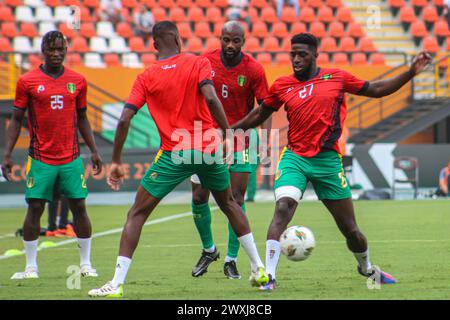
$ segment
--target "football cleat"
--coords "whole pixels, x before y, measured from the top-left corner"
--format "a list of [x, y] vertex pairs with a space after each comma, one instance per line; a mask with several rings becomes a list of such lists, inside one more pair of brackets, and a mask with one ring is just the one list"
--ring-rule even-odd
[[265, 271], [263, 267], [259, 267], [257, 271], [256, 272], [252, 272], [249, 279], [251, 285], [257, 287], [267, 284], [269, 282], [269, 278]]
[[97, 273], [96, 269], [89, 265], [82, 265], [81, 268], [80, 273], [82, 277], [98, 277], [98, 273]]
[[98, 297], [115, 298], [119, 298], [123, 297], [123, 286], [122, 284], [117, 287], [114, 287], [111, 282], [111, 280], [104, 285], [100, 288], [96, 289], [93, 289], [88, 292], [89, 297]]
[[24, 271], [26, 272], [18, 272], [13, 275], [10, 279], [13, 280], [32, 279], [36, 279], [39, 278], [39, 273], [37, 268], [28, 268]]
[[224, 267], [224, 272], [225, 276], [229, 279], [240, 279], [241, 277], [237, 269], [236, 262], [234, 261], [228, 261], [230, 262], [225, 262]]
[[192, 271], [192, 276], [194, 277], [198, 277], [202, 275], [207, 272], [207, 269], [210, 264], [214, 261], [218, 260], [220, 256], [220, 254], [216, 247], [215, 251], [211, 253], [209, 253], [202, 249], [202, 253], [200, 258], [196, 265], [194, 267]]
[[272, 279], [272, 277], [269, 273], [269, 280], [266, 285], [261, 285], [259, 288], [260, 291], [272, 291], [276, 288], [277, 284], [275, 279]]
[[359, 274], [360, 274], [365, 277], [373, 277], [373, 278], [377, 283], [382, 284], [394, 284], [397, 282], [393, 276], [383, 271], [378, 267], [374, 265], [368, 273], [363, 273], [361, 267], [358, 265], [357, 269]]

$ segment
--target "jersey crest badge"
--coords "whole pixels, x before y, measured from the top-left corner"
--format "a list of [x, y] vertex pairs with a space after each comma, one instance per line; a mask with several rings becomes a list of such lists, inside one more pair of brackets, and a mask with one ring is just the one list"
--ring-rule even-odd
[[332, 75], [330, 74], [326, 74], [322, 76], [321, 79], [324, 80], [328, 80], [332, 78]]
[[37, 89], [37, 93], [40, 93], [44, 91], [45, 89], [44, 85], [39, 85]]
[[242, 87], [246, 84], [247, 80], [247, 78], [243, 75], [239, 75], [238, 78], [238, 85]]
[[76, 87], [74, 83], [68, 83], [67, 86], [68, 91], [73, 94], [74, 92], [75, 94], [76, 88]]

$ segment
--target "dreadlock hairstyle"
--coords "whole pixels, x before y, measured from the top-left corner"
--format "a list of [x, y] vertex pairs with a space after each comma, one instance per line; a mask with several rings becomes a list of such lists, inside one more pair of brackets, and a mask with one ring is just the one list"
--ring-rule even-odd
[[299, 33], [301, 34], [294, 35], [291, 39], [291, 45], [296, 44], [304, 44], [308, 45], [316, 50], [317, 50], [319, 42], [317, 38], [312, 34], [308, 33]]
[[66, 40], [63, 34], [59, 31], [51, 31], [47, 33], [46, 33], [43, 38], [41, 44], [41, 51], [44, 52], [45, 47], [47, 47], [54, 43], [55, 41], [60, 40], [67, 46]]

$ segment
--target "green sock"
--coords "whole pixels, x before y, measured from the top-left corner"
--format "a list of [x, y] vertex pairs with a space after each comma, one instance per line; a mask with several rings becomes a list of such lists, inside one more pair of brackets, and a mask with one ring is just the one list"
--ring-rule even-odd
[[[240, 247], [240, 243], [237, 237], [237, 236], [232, 228], [230, 223], [228, 223], [229, 234], [228, 247], [227, 256], [231, 258], [237, 258], [239, 249]], [[241, 207], [244, 213], [246, 213], [246, 208], [244, 203]]]
[[203, 248], [206, 249], [213, 247], [214, 245], [211, 226], [211, 212], [208, 203], [198, 205], [192, 204], [192, 210], [194, 221], [202, 242]]

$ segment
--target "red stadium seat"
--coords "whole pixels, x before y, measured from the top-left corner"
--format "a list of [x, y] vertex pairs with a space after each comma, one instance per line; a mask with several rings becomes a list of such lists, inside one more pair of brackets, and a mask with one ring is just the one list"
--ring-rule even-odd
[[428, 5], [428, 0], [411, 0], [411, 4], [414, 6], [412, 7], [423, 8]]
[[320, 0], [307, 0], [306, 3], [309, 7], [317, 9], [321, 8], [323, 5], [322, 1]]
[[280, 48], [279, 43], [277, 38], [270, 36], [264, 39], [263, 50], [266, 51], [272, 52], [276, 52], [280, 51]]
[[221, 42], [218, 38], [214, 37], [211, 37], [207, 39], [206, 44], [206, 48], [207, 50], [211, 50], [220, 49], [221, 47]]
[[0, 52], [4, 52], [13, 51], [13, 47], [12, 49], [10, 41], [8, 38], [4, 38], [0, 37]]
[[206, 10], [206, 20], [211, 23], [216, 23], [225, 21], [224, 20], [224, 19], [219, 8], [215, 7], [211, 7]]
[[248, 37], [246, 40], [244, 47], [245, 51], [250, 52], [250, 53], [253, 52], [262, 51], [260, 45], [259, 41], [257, 38], [253, 37]]
[[450, 37], [447, 37], [446, 40], [446, 50], [447, 52], [450, 51]]
[[430, 5], [423, 8], [422, 14], [422, 18], [425, 22], [432, 23], [434, 23], [433, 24], [439, 20], [439, 16], [437, 12], [437, 10], [435, 6]]
[[333, 56], [333, 62], [334, 64], [343, 65], [347, 65], [349, 64], [348, 55], [345, 53], [334, 53]]
[[192, 37], [192, 33], [191, 31], [190, 24], [186, 22], [181, 22], [183, 23], [178, 23], [177, 26], [179, 33], [182, 39], [184, 39], [184, 40], [189, 38]]
[[372, 66], [373, 65], [385, 65], [385, 59], [384, 54], [380, 53], [372, 53], [370, 58]]
[[129, 47], [132, 52], [142, 52], [147, 51], [145, 47], [144, 41], [143, 38], [139, 37], [131, 37], [129, 40]]
[[278, 53], [276, 56], [275, 60], [277, 64], [285, 65], [286, 64], [291, 64], [290, 55], [286, 53]]
[[212, 6], [211, 0], [195, 0], [195, 3], [198, 7], [207, 9], [208, 8]]
[[117, 24], [116, 29], [117, 34], [122, 37], [127, 39], [133, 36], [133, 31], [131, 28], [130, 24], [129, 24], [125, 22], [121, 22]]
[[413, 37], [418, 38], [422, 38], [428, 35], [428, 32], [424, 23], [422, 20], [416, 20], [411, 24], [411, 28], [410, 31]]
[[406, 4], [405, 0], [388, 0], [388, 2], [389, 6], [396, 9], [400, 9], [400, 8], [405, 6]]
[[356, 46], [354, 38], [347, 36], [342, 38], [341, 39], [339, 47], [339, 51], [352, 52], [358, 51], [356, 47]]
[[423, 47], [423, 50], [433, 53], [436, 53], [441, 50], [440, 49], [436, 38], [432, 36], [428, 36], [424, 38], [422, 43]]
[[86, 22], [88, 23], [81, 23], [80, 29], [79, 32], [80, 36], [87, 38], [89, 38], [93, 37], [97, 35], [94, 24], [92, 23]]
[[154, 6], [155, 8], [157, 4], [156, 5], [156, 0], [140, 0], [140, 3], [150, 9], [153, 10]]
[[250, 7], [247, 12], [250, 19], [251, 23], [254, 23], [260, 20], [259, 16], [258, 11], [256, 8], [252, 7]]
[[216, 7], [222, 9], [226, 9], [228, 6], [228, 0], [214, 0], [213, 3], [214, 7]]
[[4, 1], [5, 5], [6, 5], [10, 7], [17, 7], [23, 5], [23, 1], [21, 0], [6, 0]]
[[437, 36], [442, 37], [446, 37], [450, 36], [450, 32], [448, 23], [444, 20], [440, 20], [436, 22], [434, 26], [434, 34]]
[[276, 22], [278, 23], [274, 23], [272, 27], [272, 36], [274, 36], [278, 38], [283, 38], [288, 36], [289, 34], [285, 23], [281, 22]]
[[44, 2], [46, 6], [52, 7], [53, 8], [58, 6], [61, 5], [60, 0], [45, 0]]
[[148, 66], [156, 62], [156, 55], [151, 53], [141, 54], [141, 62], [146, 66]]
[[331, 7], [331, 8], [336, 9], [342, 7], [342, 1], [340, 0], [326, 0], [326, 6]]
[[88, 7], [86, 8], [96, 9], [100, 7], [100, 0], [87, 0], [83, 1], [84, 6]]
[[406, 23], [411, 23], [415, 21], [416, 19], [416, 17], [413, 8], [405, 6], [400, 9], [399, 18], [401, 22]]
[[252, 36], [259, 38], [265, 38], [269, 36], [267, 25], [263, 22], [255, 22], [257, 23], [253, 24]]
[[299, 18], [300, 21], [305, 23], [309, 24], [316, 20], [315, 14], [313, 9], [310, 7], [303, 7], [305, 8], [301, 8]]
[[66, 57], [66, 63], [69, 67], [80, 66], [83, 64], [83, 61], [80, 54], [76, 53], [68, 53]]
[[170, 20], [176, 23], [180, 22], [184, 22], [188, 20], [187, 19], [184, 13], [184, 10], [180, 7], [175, 7], [170, 10], [169, 17]]
[[11, 22], [4, 22], [2, 25], [2, 35], [5, 37], [9, 38], [13, 38], [17, 36], [17, 32], [15, 23]]
[[335, 19], [331, 8], [326, 6], [324, 6], [319, 9], [318, 14], [319, 21], [326, 23], [331, 23]]
[[177, 3], [176, 3], [178, 7], [185, 9], [187, 9], [193, 6], [193, 0], [177, 0]]
[[63, 0], [63, 5], [66, 6], [81, 6], [81, 4], [80, 0]]
[[267, 4], [268, 6], [267, 0], [251, 0], [250, 2], [250, 6], [253, 7], [260, 9], [262, 9], [266, 7], [267, 7]]
[[272, 58], [270, 53], [259, 53], [256, 58], [258, 62], [260, 62], [262, 64], [268, 64], [272, 62]]
[[121, 3], [122, 1], [122, 6], [125, 8], [129, 9], [133, 9], [137, 7], [138, 7], [138, 3], [137, 0], [122, 0]]
[[203, 51], [203, 46], [202, 42], [200, 38], [192, 37], [193, 38], [189, 38], [187, 42], [187, 51], [192, 52], [199, 52]]
[[81, 52], [83, 53], [88, 52], [90, 51], [88, 46], [87, 41], [85, 38], [78, 36], [72, 39], [71, 47], [71, 51], [74, 52]]
[[36, 69], [42, 64], [43, 60], [41, 56], [37, 54], [31, 54], [28, 56], [28, 60], [30, 64], [31, 69]]
[[325, 29], [325, 27], [323, 23], [318, 21], [314, 21], [316, 22], [311, 23], [310, 28], [310, 33], [311, 33], [319, 39], [325, 37], [327, 33]]
[[187, 19], [191, 22], [199, 22], [204, 21], [205, 17], [204, 17], [202, 9], [198, 7], [194, 6], [190, 8], [189, 7]]
[[279, 21], [279, 20], [278, 16], [277, 16], [274, 8], [269, 6], [264, 8], [263, 8], [261, 12], [261, 16], [260, 18], [262, 22], [270, 23], [274, 23]]
[[21, 26], [21, 34], [30, 38], [33, 38], [39, 35], [36, 29], [36, 24], [32, 23], [22, 23]]
[[105, 64], [109, 67], [120, 66], [121, 64], [120, 59], [118, 54], [117, 54], [111, 53], [113, 54], [105, 54], [103, 58]]
[[215, 37], [219, 37], [221, 36], [221, 32], [224, 24], [225, 23], [222, 22], [214, 24], [214, 27], [213, 34]]
[[325, 52], [336, 52], [337, 50], [337, 46], [335, 38], [326, 36], [328, 37], [323, 37], [320, 43], [320, 51]]
[[374, 44], [371, 38], [365, 37], [364, 37], [360, 39], [360, 41], [359, 46], [361, 51], [366, 52], [376, 52], [376, 49]]
[[207, 22], [198, 22], [195, 24], [194, 31], [195, 36], [202, 38], [208, 38], [212, 36], [209, 25]]
[[294, 8], [292, 7], [286, 6], [282, 8], [281, 19], [282, 22], [287, 23], [293, 23], [297, 22], [299, 18], [297, 16]]
[[167, 17], [166, 10], [160, 7], [155, 7], [151, 9], [153, 15], [156, 22], [163, 21], [168, 19]]
[[63, 33], [63, 34], [66, 38], [71, 39], [77, 35], [74, 29], [73, 28], [69, 28], [66, 23], [60, 23], [59, 26], [59, 31]]
[[354, 38], [360, 38], [365, 36], [364, 32], [361, 25], [357, 22], [350, 22], [348, 26], [348, 35]]
[[367, 65], [367, 59], [366, 54], [358, 52], [359, 53], [353, 53], [352, 56], [352, 65]]
[[9, 7], [1, 7], [0, 5], [0, 21], [3, 22], [14, 22], [15, 20], [15, 18], [11, 8]]
[[328, 53], [320, 52], [318, 57], [317, 60], [317, 65], [329, 64], [330, 62], [329, 58], [329, 54]]
[[330, 23], [329, 28], [329, 33], [328, 31], [329, 36], [337, 38], [341, 38], [344, 36], [345, 36], [344, 26], [341, 22], [337, 21], [334, 21]]
[[305, 24], [301, 22], [296, 22], [292, 24], [291, 29], [291, 34], [294, 35], [301, 33], [303, 33], [307, 32], [307, 29]]
[[343, 6], [338, 9], [336, 15], [336, 19], [341, 22], [347, 24], [353, 21], [352, 13], [350, 8], [346, 7]]

